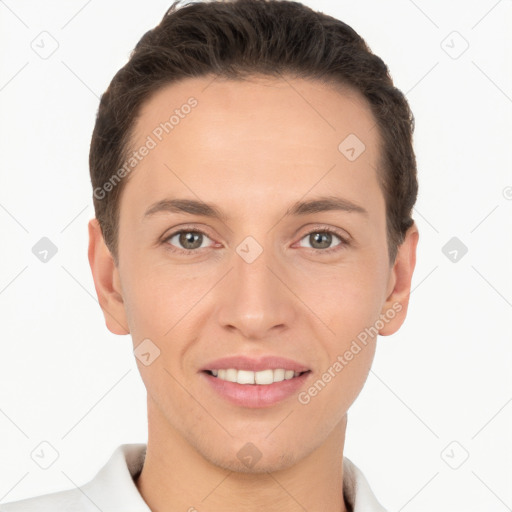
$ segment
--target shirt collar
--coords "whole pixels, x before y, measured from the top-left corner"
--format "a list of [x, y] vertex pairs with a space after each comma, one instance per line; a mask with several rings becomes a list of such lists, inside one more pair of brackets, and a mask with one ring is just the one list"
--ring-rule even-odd
[[[152, 512], [135, 486], [134, 478], [141, 472], [143, 466], [147, 445], [142, 444], [121, 444], [113, 453], [108, 461], [90, 482], [81, 487], [86, 498], [96, 505], [99, 509], [111, 512]], [[352, 508], [352, 512], [387, 512], [377, 500], [361, 470], [345, 456], [343, 462], [343, 491], [347, 504]]]

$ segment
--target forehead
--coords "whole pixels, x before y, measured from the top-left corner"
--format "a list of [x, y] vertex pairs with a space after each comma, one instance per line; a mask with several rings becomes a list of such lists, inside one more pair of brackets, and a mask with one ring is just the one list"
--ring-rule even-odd
[[[166, 139], [178, 139], [193, 129], [198, 146], [206, 150], [220, 142], [226, 143], [226, 130], [221, 129], [229, 121], [229, 128], [237, 127], [239, 131], [229, 133], [231, 142], [239, 142], [247, 134], [267, 142], [274, 141], [268, 148], [283, 150], [288, 145], [296, 146], [295, 139], [309, 140], [309, 146], [317, 146], [321, 149], [337, 149], [338, 143], [351, 130], [371, 146], [379, 131], [374, 129], [375, 121], [368, 103], [361, 94], [348, 86], [324, 84], [318, 81], [287, 77], [275, 78], [257, 75], [243, 80], [230, 80], [210, 75], [206, 77], [187, 79], [162, 87], [143, 103], [134, 126], [132, 142], [141, 142], [149, 134], [165, 145]], [[162, 125], [169, 121], [172, 126], [167, 131]], [[278, 140], [273, 139], [276, 133], [280, 135]]]
[[131, 149], [137, 151], [144, 146], [150, 147], [131, 172], [123, 197], [129, 195], [128, 202], [141, 211], [148, 204], [174, 192], [190, 197], [215, 196], [221, 201], [232, 199], [235, 192], [251, 193], [253, 200], [269, 196], [302, 196], [313, 187], [333, 192], [331, 188], [342, 185], [357, 200], [377, 186], [376, 170], [379, 158], [379, 136], [371, 110], [365, 99], [354, 90], [304, 79], [255, 77], [245, 80], [227, 80], [209, 76], [184, 80], [161, 88], [143, 104], [133, 130]]

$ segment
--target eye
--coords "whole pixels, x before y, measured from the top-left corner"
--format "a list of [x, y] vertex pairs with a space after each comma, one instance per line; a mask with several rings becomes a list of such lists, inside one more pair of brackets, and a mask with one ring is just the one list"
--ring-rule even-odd
[[[185, 255], [193, 255], [201, 251], [199, 249], [205, 249], [213, 245], [208, 245], [207, 240], [211, 240], [209, 236], [201, 230], [195, 228], [193, 229], [181, 228], [183, 229], [174, 232], [167, 236], [163, 241], [167, 248], [173, 252]], [[309, 248], [316, 252], [325, 253], [335, 252], [342, 249], [350, 244], [348, 240], [344, 237], [336, 230], [332, 228], [323, 227], [312, 230], [301, 238], [299, 246]], [[340, 241], [334, 246], [331, 245], [336, 238]], [[304, 239], [310, 246], [301, 244]]]
[[[301, 240], [305, 240], [310, 244], [310, 248], [324, 253], [328, 253], [340, 250], [345, 246], [349, 245], [348, 240], [339, 234], [336, 230], [330, 228], [314, 229], [306, 234]], [[333, 237], [338, 239], [340, 242], [333, 247], [331, 245], [333, 241]]]
[[199, 249], [207, 247], [207, 245], [203, 247], [203, 242], [209, 238], [204, 232], [196, 229], [183, 229], [173, 233], [164, 239], [164, 243], [168, 245], [171, 250], [174, 251], [186, 254], [195, 252]]

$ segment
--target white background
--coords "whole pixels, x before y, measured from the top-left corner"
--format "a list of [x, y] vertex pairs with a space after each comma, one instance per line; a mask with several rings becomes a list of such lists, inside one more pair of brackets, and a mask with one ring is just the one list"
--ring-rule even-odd
[[[304, 3], [339, 18], [351, 25], [389, 66], [396, 85], [405, 92], [416, 118], [415, 142], [420, 188], [414, 215], [421, 234], [408, 319], [397, 335], [380, 338], [374, 365], [366, 385], [350, 412], [345, 454], [362, 469], [378, 499], [391, 511], [512, 511], [512, 159], [511, 155], [512, 115], [512, 2], [508, 0], [455, 1], [397, 0], [311, 0]], [[0, 503], [84, 484], [93, 477], [119, 443], [146, 442], [145, 390], [137, 370], [129, 336], [114, 336], [106, 328], [96, 296], [87, 258], [87, 223], [94, 215], [88, 167], [88, 148], [100, 96], [144, 32], [158, 23], [171, 1], [134, 2], [89, 0], [17, 1], [0, 1], [0, 43], [2, 50], [0, 74], [0, 227], [1, 231], [0, 304], [2, 327], [0, 376]], [[58, 460], [45, 471], [29, 455], [44, 440], [59, 452]], [[36, 258], [31, 249], [45, 235], [59, 248], [57, 254], [46, 264]], [[56, 52], [44, 60], [32, 48], [45, 30], [59, 43]], [[450, 261], [441, 249], [454, 236], [469, 249], [457, 262]]]

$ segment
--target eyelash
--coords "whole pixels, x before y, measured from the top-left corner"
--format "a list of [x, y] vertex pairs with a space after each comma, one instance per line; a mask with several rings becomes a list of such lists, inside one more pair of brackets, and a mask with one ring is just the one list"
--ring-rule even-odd
[[[333, 234], [340, 239], [341, 243], [331, 248], [325, 249], [306, 248], [318, 253], [327, 254], [341, 250], [350, 245], [350, 242], [335, 229], [327, 227], [313, 229], [303, 235], [300, 240], [314, 233], [328, 233]], [[191, 256], [195, 255], [201, 251], [201, 249], [194, 249], [189, 250], [177, 248], [166, 242], [176, 235], [183, 233], [198, 233], [210, 238], [206, 232], [196, 228], [189, 228], [185, 227], [166, 236], [162, 243], [166, 245], [166, 249], [174, 253], [181, 254], [187, 256]], [[208, 248], [201, 248], [206, 249]]]

